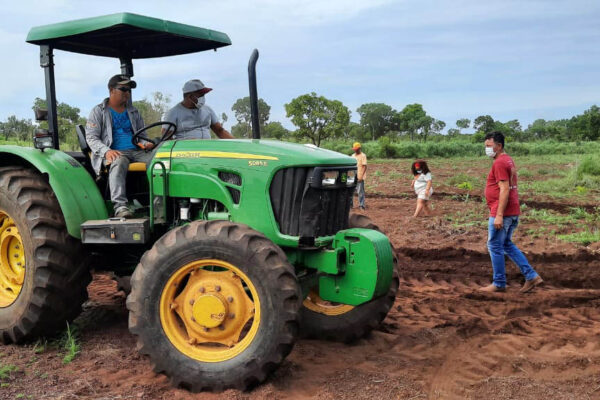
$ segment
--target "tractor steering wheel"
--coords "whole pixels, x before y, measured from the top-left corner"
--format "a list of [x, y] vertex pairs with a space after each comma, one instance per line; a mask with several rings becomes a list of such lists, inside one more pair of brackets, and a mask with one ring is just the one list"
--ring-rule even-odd
[[[170, 139], [175, 134], [177, 130], [177, 126], [173, 123], [168, 121], [159, 121], [146, 126], [142, 128], [135, 132], [132, 136], [132, 142], [134, 146], [138, 147], [138, 143], [140, 139], [153, 143], [156, 146], [161, 143]], [[149, 129], [157, 126], [161, 126], [164, 125], [169, 125], [162, 137], [157, 141], [153, 140], [142, 134]]]

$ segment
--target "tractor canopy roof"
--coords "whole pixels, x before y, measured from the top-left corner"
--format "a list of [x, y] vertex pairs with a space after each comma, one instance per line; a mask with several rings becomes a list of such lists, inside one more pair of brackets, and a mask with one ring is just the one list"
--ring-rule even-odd
[[119, 13], [104, 16], [82, 19], [35, 27], [30, 30], [26, 40], [30, 43], [40, 45], [48, 45], [53, 48], [72, 52], [92, 55], [130, 59], [161, 57], [198, 52], [226, 46], [232, 44], [227, 34], [216, 31], [130, 13]]

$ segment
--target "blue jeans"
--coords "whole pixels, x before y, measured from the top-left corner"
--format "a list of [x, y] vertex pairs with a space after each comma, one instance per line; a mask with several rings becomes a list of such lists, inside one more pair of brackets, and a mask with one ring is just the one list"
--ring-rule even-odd
[[[363, 208], [365, 207], [365, 197], [364, 180], [357, 182], [356, 189], [357, 195], [358, 193], [359, 206]], [[352, 207], [354, 207], [354, 199], [352, 196]]]
[[505, 262], [505, 255], [507, 255], [520, 269], [526, 280], [535, 279], [538, 275], [529, 263], [524, 255], [511, 240], [514, 231], [518, 225], [519, 216], [505, 216], [503, 219], [503, 229], [495, 229], [494, 224], [494, 217], [489, 217], [488, 230], [488, 240], [487, 245], [491, 258], [493, 270], [493, 285], [503, 289], [506, 285]]

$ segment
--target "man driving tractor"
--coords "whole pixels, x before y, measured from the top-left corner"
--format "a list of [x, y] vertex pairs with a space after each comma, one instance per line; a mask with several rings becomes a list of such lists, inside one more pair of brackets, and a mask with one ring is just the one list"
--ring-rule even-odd
[[133, 212], [129, 209], [126, 194], [126, 176], [130, 162], [142, 162], [147, 164], [152, 159], [153, 153], [149, 151], [154, 147], [153, 143], [141, 140], [137, 147], [132, 143], [133, 132], [144, 127], [144, 122], [138, 110], [130, 104], [131, 90], [137, 86], [135, 81], [131, 80], [125, 75], [115, 75], [108, 81], [109, 97], [92, 109], [86, 125], [86, 140], [92, 151], [91, 160], [94, 170], [98, 175], [103, 166], [109, 167], [109, 186], [115, 217], [126, 218], [133, 218]]

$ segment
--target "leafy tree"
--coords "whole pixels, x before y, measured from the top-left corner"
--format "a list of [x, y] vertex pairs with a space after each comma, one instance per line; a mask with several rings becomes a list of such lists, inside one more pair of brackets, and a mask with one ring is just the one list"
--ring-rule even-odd
[[153, 92], [150, 99], [146, 98], [136, 101], [131, 104], [139, 110], [145, 124], [151, 124], [163, 120], [165, 115], [170, 108], [171, 97], [160, 92]]
[[600, 139], [600, 107], [593, 105], [581, 115], [573, 117], [567, 123], [568, 134], [571, 140], [596, 140]]
[[460, 130], [456, 128], [452, 128], [448, 129], [448, 136], [453, 137], [459, 136], [460, 134]]
[[279, 122], [273, 121], [275, 122], [270, 122], [265, 125], [261, 131], [261, 137], [270, 138], [281, 140], [289, 135], [289, 131]]
[[222, 119], [223, 123], [227, 122], [228, 118], [227, 114], [223, 112], [221, 116], [221, 121]]
[[471, 123], [471, 120], [467, 118], [457, 119], [456, 124], [457, 128], [462, 129], [468, 129]]
[[313, 92], [309, 94], [302, 95], [294, 99], [289, 103], [285, 105], [287, 116], [298, 129], [293, 133], [299, 138], [309, 138], [313, 144], [320, 146], [322, 140], [332, 137], [339, 136], [348, 128], [350, 117], [350, 112], [347, 107], [337, 100], [330, 100]]
[[381, 103], [367, 103], [360, 106], [357, 110], [360, 116], [360, 123], [371, 135], [371, 139], [374, 140], [384, 135], [392, 129], [392, 125], [395, 112], [391, 106]]
[[445, 126], [445, 122], [437, 120], [427, 114], [421, 104], [415, 103], [406, 106], [400, 113], [398, 117], [398, 124], [401, 131], [406, 132], [410, 135], [412, 141], [417, 135], [424, 141], [426, 141], [428, 136], [433, 133], [439, 133]]
[[543, 119], [536, 119], [533, 123], [529, 125], [527, 129], [528, 137], [534, 139], [542, 140], [548, 138], [548, 123]]
[[251, 131], [248, 131], [248, 128], [246, 124], [238, 124], [240, 123], [233, 125], [231, 128], [231, 132], [230, 132], [234, 137], [238, 138], [242, 138], [246, 137], [251, 136]]
[[34, 127], [31, 120], [25, 119], [19, 119], [14, 115], [12, 115], [7, 118], [6, 122], [0, 122], [0, 129], [3, 135], [5, 140], [13, 139], [16, 140], [25, 141], [32, 138], [33, 132]]
[[[170, 103], [171, 97], [162, 93], [157, 91], [152, 93], [150, 99], [146, 98], [132, 102], [133, 106], [137, 108], [141, 115], [146, 125], [164, 120], [165, 115], [170, 108]], [[156, 137], [160, 136], [161, 127], [154, 127], [145, 133], [150, 137]]]
[[493, 118], [489, 115], [481, 115], [483, 116], [479, 116], [474, 120], [473, 124], [473, 128], [477, 131], [480, 131], [486, 134], [493, 131], [494, 129], [494, 122]]
[[[238, 124], [245, 127], [245, 133], [239, 137], [247, 136], [246, 137], [251, 136], [251, 126], [252, 120], [250, 100], [248, 96], [237, 100], [231, 108], [235, 115]], [[271, 107], [262, 99], [258, 98], [258, 104], [259, 124], [261, 128], [266, 124], [269, 119]]]
[[[79, 124], [85, 125], [86, 119], [80, 116], [80, 109], [78, 108], [62, 102], [57, 102], [57, 115], [58, 133], [59, 141], [67, 145], [67, 147], [74, 148], [78, 148], [78, 143], [75, 126]], [[41, 109], [47, 109], [46, 99], [35, 98], [32, 109], [40, 108]], [[40, 127], [48, 129], [48, 123], [45, 121], [40, 123]]]
[[359, 124], [354, 122], [350, 122], [347, 129], [344, 131], [343, 138], [346, 139], [351, 139], [355, 141], [359, 141], [360, 142], [369, 140], [370, 136], [369, 131]]
[[442, 130], [446, 127], [446, 123], [444, 121], [435, 119], [432, 121], [431, 130], [432, 132], [436, 134], [440, 134]]

